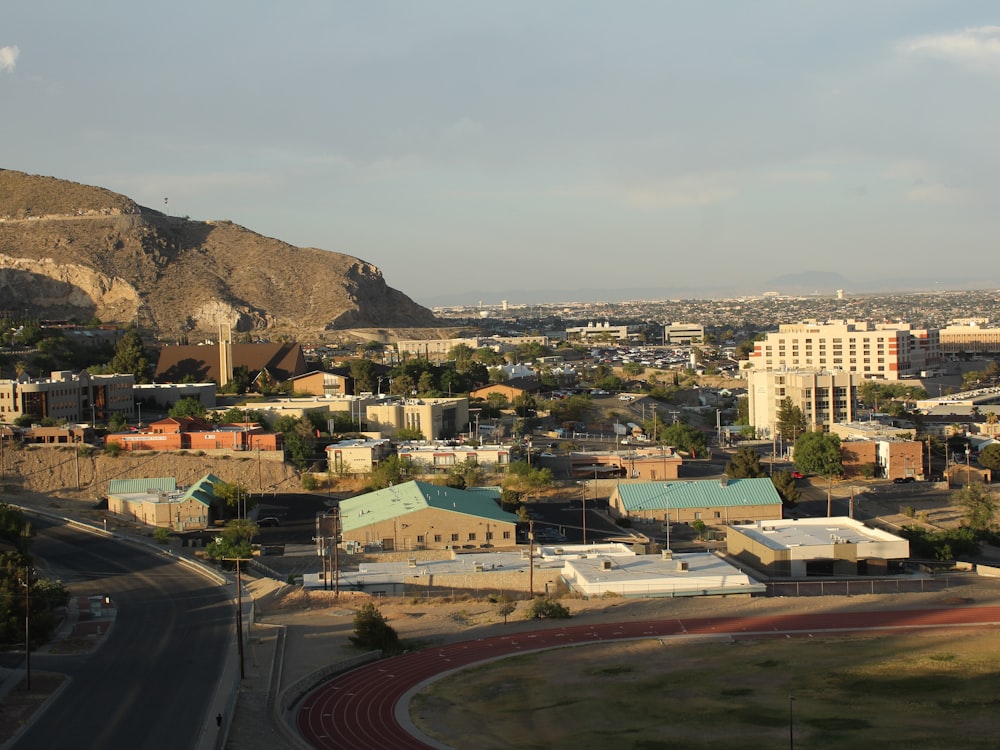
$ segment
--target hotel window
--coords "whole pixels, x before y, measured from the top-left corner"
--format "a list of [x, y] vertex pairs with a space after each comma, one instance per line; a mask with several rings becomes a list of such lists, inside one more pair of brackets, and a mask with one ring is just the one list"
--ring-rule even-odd
[[442, 542], [442, 536], [439, 534], [435, 534], [433, 538], [434, 542], [438, 543]]
[[503, 531], [503, 539], [508, 541], [511, 537], [511, 532], [509, 531]]
[[451, 541], [454, 542], [458, 542], [459, 540], [459, 534], [455, 533], [451, 534]]
[[468, 534], [468, 541], [475, 541], [476, 539], [476, 534], [475, 532], [471, 532], [469, 533]]

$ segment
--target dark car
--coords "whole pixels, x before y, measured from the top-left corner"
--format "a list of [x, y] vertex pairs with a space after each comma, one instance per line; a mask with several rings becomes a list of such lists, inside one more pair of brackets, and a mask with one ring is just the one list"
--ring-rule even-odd
[[257, 524], [258, 527], [276, 527], [280, 525], [280, 522], [278, 518], [273, 516], [269, 516], [258, 519]]
[[905, 477], [898, 477], [893, 479], [893, 483], [897, 484], [911, 483], [915, 482], [915, 478], [911, 476], [907, 476]]

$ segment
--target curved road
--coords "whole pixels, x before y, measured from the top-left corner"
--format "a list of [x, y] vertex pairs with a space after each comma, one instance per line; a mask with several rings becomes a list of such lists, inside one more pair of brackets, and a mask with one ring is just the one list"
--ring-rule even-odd
[[17, 750], [33, 748], [123, 748], [195, 748], [235, 629], [233, 605], [225, 588], [156, 553], [32, 517], [32, 523], [39, 532], [30, 549], [36, 563], [48, 576], [58, 576], [80, 594], [109, 594], [118, 608], [115, 623], [99, 649], [90, 654], [67, 658], [41, 654], [32, 656], [32, 671], [51, 669], [70, 673], [71, 680], [34, 724], [11, 747]]
[[838, 613], [672, 619], [557, 628], [480, 639], [433, 648], [377, 662], [336, 678], [312, 692], [300, 706], [296, 720], [301, 733], [313, 747], [361, 750], [425, 750], [438, 747], [411, 735], [405, 727], [408, 694], [440, 673], [523, 652], [609, 640], [685, 636], [763, 637], [791, 633], [946, 627], [969, 625], [1000, 625], [1000, 606], [941, 609], [856, 611]]

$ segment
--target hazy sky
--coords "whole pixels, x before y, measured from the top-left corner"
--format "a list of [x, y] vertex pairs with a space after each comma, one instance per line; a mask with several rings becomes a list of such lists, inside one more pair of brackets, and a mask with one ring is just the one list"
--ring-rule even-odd
[[197, 219], [226, 219], [291, 243], [350, 253], [380, 266], [388, 283], [426, 305], [460, 289], [499, 294], [510, 290], [700, 286], [706, 277], [744, 287], [791, 271], [836, 270], [849, 277], [994, 275], [1000, 220], [1000, 4], [957, 0], [776, 0], [607, 2], [530, 0], [501, 2], [180, 0], [159, 2], [5, 0], [0, 22], [0, 105], [4, 167], [107, 187], [152, 208]]

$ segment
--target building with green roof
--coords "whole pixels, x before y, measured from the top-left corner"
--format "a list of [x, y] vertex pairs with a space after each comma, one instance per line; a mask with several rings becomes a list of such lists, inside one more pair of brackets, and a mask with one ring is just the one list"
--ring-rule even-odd
[[168, 528], [177, 531], [187, 531], [207, 528], [211, 521], [215, 484], [222, 481], [210, 472], [187, 488], [177, 488], [175, 478], [116, 480], [109, 481], [108, 507], [109, 512], [132, 521], [158, 527]]
[[516, 545], [517, 515], [502, 510], [499, 501], [499, 491], [495, 489], [462, 490], [418, 481], [412, 481], [340, 501], [341, 536], [345, 546], [387, 551], [427, 549], [475, 549]]
[[641, 529], [641, 523], [664, 522], [668, 516], [671, 523], [692, 523], [699, 520], [708, 525], [722, 526], [737, 523], [744, 523], [782, 518], [782, 501], [769, 478], [723, 479], [717, 480], [700, 480], [624, 483], [617, 486], [610, 497], [609, 505], [615, 515], [629, 518]]

